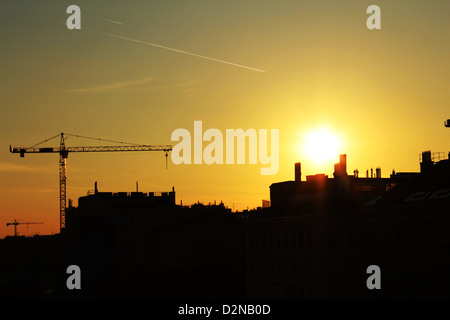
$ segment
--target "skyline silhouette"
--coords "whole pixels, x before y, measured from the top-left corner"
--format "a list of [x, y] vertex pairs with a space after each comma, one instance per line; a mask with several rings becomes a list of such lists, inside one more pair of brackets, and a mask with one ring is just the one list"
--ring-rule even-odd
[[[0, 297], [12, 299], [67, 299], [84, 300], [109, 298], [179, 300], [272, 300], [293, 301], [317, 299], [448, 299], [450, 259], [450, 152], [449, 75], [450, 67], [450, 1], [435, 0], [411, 0], [406, 4], [387, 0], [365, 3], [351, 0], [209, 1], [78, 0], [70, 4], [51, 0], [0, 1], [0, 198]], [[69, 286], [67, 270], [81, 270], [81, 290]]]
[[[383, 178], [377, 169], [376, 175], [361, 177], [355, 172], [351, 176], [347, 172], [347, 156], [343, 153], [335, 165], [332, 178], [322, 174], [308, 175], [302, 180], [301, 163], [295, 163], [293, 180], [270, 184], [270, 205], [234, 213], [222, 203], [207, 204], [198, 203], [188, 206], [176, 205], [175, 186], [168, 192], [142, 192], [137, 189], [133, 192], [103, 192], [95, 182], [94, 189], [78, 199], [78, 206], [68, 203], [66, 224], [61, 233], [53, 236], [9, 237], [0, 240], [5, 260], [1, 267], [1, 296], [12, 298], [53, 299], [93, 299], [116, 298], [139, 299], [183, 299], [294, 300], [317, 299], [448, 299], [449, 276], [447, 271], [450, 266], [448, 228], [450, 224], [448, 209], [450, 202], [450, 153], [444, 158], [425, 150], [421, 155], [420, 172], [392, 172], [389, 178]], [[82, 271], [82, 289], [73, 291], [65, 288], [64, 268], [68, 265], [78, 265]], [[373, 291], [366, 287], [366, 268], [374, 264], [382, 270], [382, 289]], [[35, 272], [25, 275], [19, 265], [31, 267]]]
[[[0, 79], [3, 116], [0, 121], [0, 204], [0, 227], [15, 219], [45, 222], [38, 229], [30, 228], [30, 233], [50, 234], [58, 232], [58, 178], [53, 155], [16, 159], [6, 149], [8, 145], [28, 146], [60, 132], [64, 132], [142, 144], [170, 144], [171, 133], [178, 128], [192, 129], [193, 120], [202, 120], [205, 128], [216, 128], [222, 132], [235, 128], [279, 129], [279, 170], [275, 177], [261, 177], [256, 166], [181, 166], [169, 165], [168, 171], [159, 157], [146, 154], [73, 155], [70, 159], [68, 198], [76, 201], [97, 180], [108, 190], [129, 190], [138, 179], [143, 190], [169, 189], [176, 184], [179, 198], [188, 203], [222, 201], [237, 210], [258, 207], [269, 194], [266, 186], [275, 181], [285, 181], [291, 176], [291, 163], [301, 161], [304, 175], [322, 172], [330, 176], [339, 153], [349, 154], [348, 170], [359, 170], [363, 176], [367, 169], [381, 167], [384, 178], [392, 171], [419, 171], [416, 157], [424, 150], [447, 151], [449, 134], [441, 124], [448, 116], [449, 39], [447, 14], [450, 4], [443, 1], [413, 1], [406, 6], [383, 0], [376, 2], [381, 9], [381, 30], [367, 29], [367, 6], [351, 1], [283, 1], [279, 2], [233, 1], [208, 3], [201, 1], [163, 3], [159, 1], [136, 1], [131, 5], [99, 1], [94, 2], [81, 0], [77, 3], [81, 11], [81, 30], [69, 30], [66, 25], [68, 5], [49, 1], [1, 2], [3, 17], [0, 21], [0, 38], [3, 44]], [[309, 135], [324, 128], [341, 142], [336, 154], [324, 162], [311, 158], [304, 146]], [[106, 33], [156, 44], [263, 70], [264, 73], [108, 36]], [[1, 227], [0, 238], [9, 232]], [[70, 140], [66, 142], [74, 147], [79, 142]]]
[[[25, 147], [15, 148], [10, 145], [10, 152], [20, 154], [20, 157], [24, 157], [25, 153], [39, 153], [43, 154], [50, 153], [55, 153], [62, 154], [60, 150], [64, 150], [62, 158], [67, 159], [70, 152], [94, 152], [129, 151], [163, 151], [166, 155], [166, 170], [168, 154], [172, 149], [172, 145], [141, 145], [110, 140], [87, 137], [69, 134], [67, 134], [65, 139], [62, 132], [59, 136], [64, 141], [69, 136], [80, 137], [100, 141], [107, 143], [113, 142], [121, 144], [115, 145], [85, 145], [78, 147], [69, 146], [57, 147], [35, 147], [57, 137], [56, 136], [39, 143], [31, 147]], [[393, 169], [390, 178], [382, 177], [381, 171], [381, 167], [371, 168], [360, 174], [358, 169], [353, 170], [353, 175], [357, 180], [359, 177], [372, 178], [377, 178], [381, 185], [381, 190], [385, 190], [383, 181], [392, 179], [393, 177], [408, 178], [418, 173], [416, 172], [397, 172]], [[65, 211], [68, 206], [73, 206], [73, 199], [66, 198], [66, 191], [67, 187], [65, 181], [67, 177], [64, 175], [64, 185], [62, 189], [60, 187], [60, 203], [64, 198], [63, 213], [60, 212], [60, 227], [64, 228]], [[28, 233], [28, 228], [30, 224], [45, 224], [42, 222], [31, 222], [20, 219], [14, 218], [14, 222], [8, 221], [6, 226], [14, 225], [14, 235], [24, 235], [17, 231], [17, 225], [22, 224], [27, 225], [27, 234], [24, 236], [40, 235], [39, 231], [34, 230]], [[450, 157], [443, 152], [434, 152], [428, 151], [422, 153], [419, 158], [420, 162], [420, 167], [422, 170], [422, 160], [424, 156], [429, 157], [430, 160], [437, 161], [446, 159]], [[271, 202], [261, 198], [260, 204], [250, 208], [247, 205], [235, 211], [234, 202], [224, 204], [234, 212], [241, 212], [258, 209], [264, 206], [264, 202], [267, 202], [266, 206], [270, 206]], [[347, 158], [346, 154], [342, 154], [338, 157], [340, 162], [334, 165], [334, 169], [333, 176], [339, 175], [339, 170], [344, 171], [347, 176]], [[329, 176], [322, 172], [311, 175], [306, 175], [306, 181], [319, 179], [326, 181]], [[184, 202], [187, 207], [201, 203], [206, 204], [216, 203], [217, 199], [212, 199], [205, 201]], [[301, 168], [301, 163], [296, 163], [295, 177], [295, 181], [300, 181], [302, 177]], [[183, 206], [183, 199], [180, 199], [179, 205]], [[138, 181], [136, 181], [136, 192], [138, 192]], [[65, 172], [66, 162], [64, 160], [64, 167], [63, 171]], [[448, 119], [444, 124], [447, 128]], [[88, 194], [93, 191], [85, 190]], [[97, 189], [97, 182], [95, 182], [95, 189]], [[51, 234], [59, 233], [58, 231], [52, 232]], [[273, 196], [271, 189], [270, 198]], [[244, 152], [248, 151], [248, 146]], [[62, 195], [61, 190], [65, 190]], [[219, 201], [223, 204], [223, 199]], [[7, 234], [4, 236], [9, 236], [12, 234]], [[18, 219], [20, 223], [16, 222]]]

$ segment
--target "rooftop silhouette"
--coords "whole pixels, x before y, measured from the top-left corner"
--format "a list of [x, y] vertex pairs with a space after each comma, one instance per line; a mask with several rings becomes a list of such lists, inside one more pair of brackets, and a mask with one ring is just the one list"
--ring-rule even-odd
[[[448, 298], [450, 259], [447, 254], [450, 244], [447, 231], [450, 226], [450, 160], [443, 154], [426, 151], [420, 156], [421, 172], [394, 172], [383, 179], [380, 168], [361, 178], [356, 169], [351, 176], [347, 172], [346, 155], [341, 155], [334, 167], [333, 178], [323, 174], [309, 175], [302, 179], [300, 162], [294, 164], [294, 180], [270, 184], [270, 199], [259, 209], [233, 212], [222, 203], [205, 205], [200, 202], [190, 206], [176, 205], [175, 190], [160, 192], [99, 192], [96, 182], [93, 191], [78, 199], [78, 206], [68, 205], [65, 232], [55, 236], [9, 237], [0, 241], [5, 253], [1, 273], [1, 296], [46, 298], [50, 297], [83, 299], [116, 297], [172, 299], [194, 298], [201, 299], [321, 299]], [[83, 270], [83, 290], [73, 292], [65, 288], [64, 266], [76, 264]], [[383, 272], [383, 290], [371, 291], [366, 288], [366, 267], [377, 264]], [[30, 275], [16, 265], [36, 266], [37, 273]], [[21, 285], [12, 287], [20, 279]]]

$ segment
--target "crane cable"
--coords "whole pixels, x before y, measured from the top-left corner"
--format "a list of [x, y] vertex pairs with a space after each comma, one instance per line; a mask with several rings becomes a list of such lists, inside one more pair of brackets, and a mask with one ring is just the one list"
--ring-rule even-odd
[[[125, 142], [112, 140], [97, 138], [90, 137], [78, 135], [73, 134], [65, 133], [66, 136], [70, 136], [75, 137], [88, 139], [101, 141], [110, 142], [116, 143], [130, 145], [143, 146], [145, 145], [140, 144]], [[62, 133], [42, 141], [30, 147], [24, 148], [26, 149], [30, 149], [35, 147], [39, 145], [55, 138], [59, 136], [64, 135], [64, 133]], [[168, 154], [166, 150], [165, 154], [166, 160], [166, 171], [168, 167], [168, 165], [167, 160]], [[67, 139], [67, 137], [63, 139]]]
[[90, 137], [78, 135], [65, 133], [65, 135], [70, 136], [81, 138], [84, 138], [94, 140], [109, 142], [124, 144], [140, 146], [142, 146], [142, 144], [139, 144], [126, 142], [111, 140]]
[[41, 144], [57, 137], [61, 135], [59, 134], [55, 136], [47, 139], [34, 145], [30, 147], [24, 148], [27, 149], [33, 148]]
[[[64, 133], [64, 135], [69, 136], [75, 137], [88, 139], [102, 141], [107, 142], [111, 142], [115, 143], [131, 145], [142, 146], [142, 144], [140, 144], [125, 142], [112, 140], [97, 138], [90, 137], [72, 134]], [[60, 136], [62, 134], [58, 134], [58, 135], [52, 137], [44, 140], [32, 146], [25, 148], [26, 149], [30, 149], [35, 147], [48, 141]]]
[[[111, 140], [90, 137], [78, 135], [73, 134], [65, 133], [65, 135], [70, 136], [81, 138], [84, 138], [94, 140], [109, 142], [118, 143], [123, 144], [141, 146], [145, 146], [141, 144], [139, 144], [126, 142]], [[166, 171], [168, 168], [168, 161], [167, 156], [168, 158], [168, 153], [166, 150], [165, 154], [166, 166]]]

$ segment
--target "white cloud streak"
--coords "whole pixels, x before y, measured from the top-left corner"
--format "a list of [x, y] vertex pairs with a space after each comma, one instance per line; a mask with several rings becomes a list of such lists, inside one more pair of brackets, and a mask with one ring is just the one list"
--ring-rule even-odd
[[58, 186], [53, 189], [43, 188], [23, 188], [19, 189], [5, 188], [0, 188], [0, 192], [3, 194], [24, 194], [22, 193], [29, 194], [34, 194], [51, 193], [55, 193], [59, 192]]
[[147, 45], [164, 49], [172, 51], [189, 55], [213, 61], [231, 65], [247, 69], [254, 71], [265, 73], [266, 71], [246, 66], [218, 59], [197, 54], [184, 51], [152, 43], [130, 38], [117, 35], [106, 33], [109, 36], [118, 38], [130, 41]]
[[137, 86], [151, 82], [154, 79], [150, 78], [146, 78], [137, 80], [130, 81], [126, 81], [116, 82], [108, 84], [97, 86], [82, 88], [70, 89], [66, 90], [66, 92], [77, 93], [98, 93], [112, 91], [116, 90], [120, 90]]
[[39, 167], [31, 166], [16, 164], [7, 163], [3, 162], [0, 162], [0, 172], [47, 172], [48, 170], [47, 168], [43, 168]]
[[103, 18], [104, 20], [115, 24], [123, 25], [123, 23], [118, 21], [110, 20], [112, 19]]

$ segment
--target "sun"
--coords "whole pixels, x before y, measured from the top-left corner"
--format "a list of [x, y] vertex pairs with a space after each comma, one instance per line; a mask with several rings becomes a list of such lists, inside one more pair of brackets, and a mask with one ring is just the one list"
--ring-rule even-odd
[[315, 163], [322, 164], [331, 160], [336, 160], [339, 156], [341, 145], [341, 141], [338, 135], [330, 130], [326, 128], [321, 128], [313, 131], [309, 131], [305, 136], [302, 146], [303, 148], [303, 153], [315, 162]]

